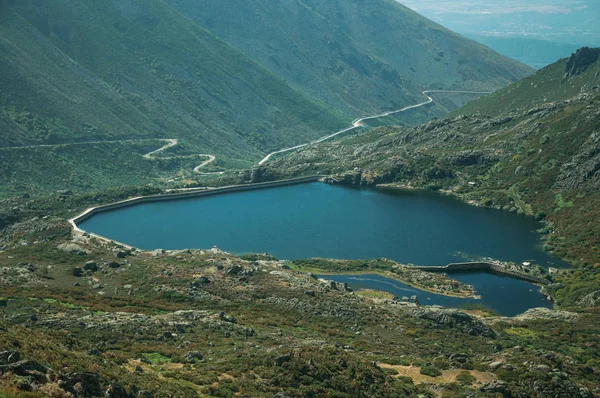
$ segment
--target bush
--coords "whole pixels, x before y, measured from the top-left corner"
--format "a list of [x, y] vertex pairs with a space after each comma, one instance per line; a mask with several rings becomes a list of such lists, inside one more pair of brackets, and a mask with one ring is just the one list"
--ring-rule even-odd
[[433, 377], [437, 377], [443, 374], [442, 373], [442, 372], [436, 368], [431, 366], [425, 366], [420, 369], [420, 374]]
[[469, 385], [473, 384], [476, 380], [476, 379], [470, 372], [466, 371], [461, 371], [456, 377], [456, 381], [463, 385]]

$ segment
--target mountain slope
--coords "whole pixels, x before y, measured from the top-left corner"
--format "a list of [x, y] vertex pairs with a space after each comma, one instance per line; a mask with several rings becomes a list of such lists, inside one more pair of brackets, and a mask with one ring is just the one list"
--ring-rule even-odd
[[[246, 1], [232, 6], [230, 2], [222, 1], [166, 0], [170, 5], [234, 46], [240, 49], [267, 68], [298, 88], [352, 115], [358, 116], [395, 108], [414, 102], [420, 91], [426, 88], [467, 89], [497, 89], [530, 73], [531, 69], [496, 53], [483, 46], [449, 31], [391, 0], [364, 1], [360, 0], [284, 0], [276, 2]], [[418, 112], [409, 122], [420, 120]], [[436, 115], [444, 114], [445, 109], [439, 108]], [[411, 116], [403, 115], [404, 123]]]
[[298, 92], [239, 52], [156, 0], [92, 2], [62, 1], [16, 1], [3, 12], [0, 26], [1, 64], [3, 72], [0, 78], [3, 129], [1, 144], [69, 142], [103, 138], [168, 137], [184, 138], [196, 147], [233, 157], [251, 158], [268, 149], [313, 138], [344, 124], [337, 113], [320, 105]]
[[[265, 179], [293, 175], [324, 173], [334, 174], [332, 181], [351, 184], [370, 185], [386, 183], [439, 190], [462, 198], [474, 204], [532, 215], [544, 220], [547, 224], [540, 232], [546, 234], [545, 249], [582, 267], [572, 276], [565, 276], [565, 285], [557, 288], [555, 296], [561, 305], [599, 305], [600, 257], [600, 140], [600, 71], [600, 50], [582, 49], [568, 59], [564, 59], [505, 89], [490, 97], [474, 101], [447, 118], [433, 121], [415, 128], [380, 128], [365, 134], [330, 143], [321, 144], [274, 161], [271, 166], [257, 174]], [[596, 294], [584, 302], [585, 296]]]

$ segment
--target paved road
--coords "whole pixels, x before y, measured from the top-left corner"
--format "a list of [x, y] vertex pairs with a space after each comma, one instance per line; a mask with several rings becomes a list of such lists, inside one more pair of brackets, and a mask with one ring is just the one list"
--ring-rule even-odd
[[[216, 160], [216, 156], [209, 154], [195, 154], [197, 155], [190, 155], [194, 157], [205, 157], [209, 158], [193, 169], [194, 173], [205, 175], [220, 175], [225, 172], [216, 172], [204, 173], [199, 170]], [[149, 153], [144, 155], [143, 158], [150, 159], [157, 158], [155, 155], [162, 152], [171, 147], [178, 145], [178, 139], [161, 139], [167, 143], [162, 147]], [[176, 156], [164, 157], [160, 157], [160, 159], [170, 159], [185, 158], [189, 158], [190, 156]]]
[[[311, 145], [317, 144], [354, 129], [364, 127], [363, 122], [369, 120], [385, 117], [429, 104], [435, 101], [427, 94], [435, 93], [476, 94], [491, 94], [491, 92], [479, 91], [462, 91], [440, 90], [426, 90], [421, 93], [428, 98], [424, 102], [376, 115], [368, 116], [354, 120], [351, 126], [308, 143], [302, 144], [272, 152], [267, 155], [257, 163], [259, 166], [265, 164], [272, 156], [302, 148]], [[104, 141], [95, 141], [55, 144], [50, 144], [10, 147], [2, 147], [0, 150], [10, 149], [11, 150], [33, 148], [58, 147], [72, 145], [83, 145], [148, 141], [160, 141], [167, 142], [161, 147], [142, 156], [146, 159], [158, 158], [156, 155], [179, 144], [178, 139], [150, 139], [135, 139]], [[182, 156], [178, 155], [169, 157], [159, 157], [163, 159], [184, 158], [194, 156], [209, 158], [194, 168], [192, 172], [202, 175], [221, 175], [225, 172], [213, 172], [205, 173], [200, 171], [200, 169], [215, 161], [216, 157], [210, 154], [196, 154], [198, 155]]]
[[426, 90], [421, 93], [427, 97], [427, 100], [418, 104], [405, 107], [401, 109], [391, 111], [376, 115], [369, 116], [361, 118], [355, 120], [350, 127], [308, 143], [297, 145], [293, 147], [283, 149], [270, 153], [257, 163], [260, 166], [265, 164], [272, 156], [319, 143], [344, 133], [363, 126], [362, 122], [368, 120], [380, 118], [407, 111], [408, 110], [417, 108], [432, 103], [434, 100], [427, 94], [434, 93], [443, 93], [466, 94], [491, 94], [491, 92], [475, 91], [462, 91], [440, 90]]

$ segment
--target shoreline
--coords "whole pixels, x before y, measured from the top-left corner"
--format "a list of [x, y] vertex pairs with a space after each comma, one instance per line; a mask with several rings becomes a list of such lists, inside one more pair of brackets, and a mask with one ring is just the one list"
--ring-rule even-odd
[[[324, 176], [309, 176], [268, 182], [234, 185], [215, 188], [201, 188], [189, 191], [137, 197], [89, 208], [76, 216], [68, 219], [74, 234], [88, 236], [110, 245], [116, 245], [130, 250], [145, 251], [139, 248], [83, 229], [78, 226], [79, 223], [99, 213], [144, 203], [180, 200], [250, 190], [271, 188], [320, 181]], [[414, 268], [422, 271], [435, 273], [442, 272], [461, 272], [463, 269], [454, 269], [453, 266], [468, 264], [470, 271], [489, 272], [508, 277], [523, 280], [537, 286], [547, 284], [546, 280], [528, 275], [506, 270], [494, 264], [474, 262], [472, 263], [464, 263], [450, 264], [443, 266], [423, 266], [415, 265]], [[450, 297], [479, 299], [480, 297], [474, 294], [456, 294], [438, 291], [398, 278], [395, 273], [369, 272], [360, 271], [354, 272], [328, 272], [316, 269], [309, 269], [305, 272], [319, 273], [326, 275], [350, 275], [373, 274], [392, 279], [417, 289], [431, 293]], [[419, 188], [404, 186], [397, 184], [378, 184], [375, 189], [419, 190]], [[301, 272], [306, 271], [296, 269]]]
[[76, 216], [68, 219], [74, 234], [85, 235], [98, 239], [106, 243], [119, 245], [129, 249], [142, 250], [138, 248], [94, 233], [86, 231], [78, 226], [79, 223], [99, 213], [144, 203], [149, 203], [163, 201], [183, 200], [184, 199], [250, 190], [261, 189], [305, 183], [316, 182], [320, 180], [323, 176], [309, 176], [268, 182], [227, 186], [216, 188], [202, 189], [186, 192], [170, 193], [159, 195], [141, 196], [103, 205], [92, 207], [85, 210]]
[[309, 273], [329, 276], [338, 275], [348, 276], [357, 275], [376, 275], [394, 280], [416, 289], [426, 292], [443, 296], [465, 299], [473, 299], [478, 300], [482, 298], [478, 295], [462, 294], [455, 294], [442, 292], [406, 281], [398, 277], [398, 275], [388, 271], [388, 273], [374, 270], [368, 271], [350, 271], [334, 272], [311, 268], [301, 268], [292, 266], [291, 269], [305, 274]]

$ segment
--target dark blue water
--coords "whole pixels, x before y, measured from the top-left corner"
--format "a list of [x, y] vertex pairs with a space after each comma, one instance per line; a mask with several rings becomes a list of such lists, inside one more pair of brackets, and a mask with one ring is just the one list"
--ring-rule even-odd
[[[517, 262], [530, 261], [545, 266], [562, 266], [560, 262], [543, 251], [536, 230], [540, 225], [532, 218], [490, 209], [472, 207], [450, 198], [428, 192], [389, 190], [363, 190], [312, 183], [171, 201], [141, 204], [95, 215], [81, 224], [81, 228], [143, 249], [157, 249], [209, 248], [216, 245], [223, 250], [234, 253], [267, 252], [281, 259], [320, 257], [355, 259], [389, 258], [399, 262], [426, 265], [440, 265], [482, 256]], [[507, 282], [512, 280], [478, 272], [474, 285], [479, 293], [488, 285], [513, 292], [517, 287]], [[456, 274], [457, 279], [472, 278], [467, 274]]]
[[319, 277], [341, 283], [346, 283], [355, 290], [369, 289], [388, 292], [395, 296], [399, 297], [416, 295], [421, 305], [438, 305], [457, 308], [468, 308], [481, 305], [503, 316], [512, 316], [522, 313], [528, 309], [536, 307], [552, 308], [552, 303], [539, 293], [539, 288], [526, 282], [505, 277], [483, 273], [454, 273], [451, 277], [475, 286], [482, 299], [466, 299], [446, 296], [423, 291], [389, 278], [377, 275], [319, 275]]

